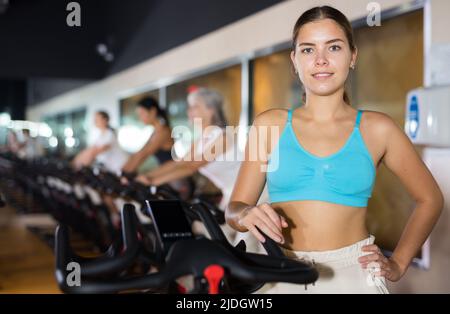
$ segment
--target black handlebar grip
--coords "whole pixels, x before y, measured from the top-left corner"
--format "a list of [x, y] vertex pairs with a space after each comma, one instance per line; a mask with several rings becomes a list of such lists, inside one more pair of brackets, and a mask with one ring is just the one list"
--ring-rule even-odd
[[257, 227], [256, 227], [259, 232], [264, 236], [265, 240], [262, 244], [268, 255], [278, 257], [285, 257], [285, 255], [280, 247], [273, 239], [269, 237]]
[[212, 239], [217, 240], [223, 243], [228, 243], [228, 240], [220, 227], [215, 220], [209, 209], [205, 206], [203, 202], [198, 202], [191, 205], [190, 209], [193, 209], [198, 215], [201, 220], [205, 226]]
[[138, 235], [137, 237], [138, 228], [137, 224], [138, 224], [134, 205], [130, 203], [125, 203], [122, 210], [121, 214], [122, 224], [123, 226], [122, 231], [125, 249], [133, 246], [138, 245]]

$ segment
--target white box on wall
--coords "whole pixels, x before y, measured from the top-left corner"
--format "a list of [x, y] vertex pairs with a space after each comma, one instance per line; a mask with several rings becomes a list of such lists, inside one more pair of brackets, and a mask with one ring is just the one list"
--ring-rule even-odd
[[410, 91], [407, 96], [405, 115], [405, 132], [414, 144], [438, 147], [450, 147], [450, 85], [443, 87], [420, 88]]

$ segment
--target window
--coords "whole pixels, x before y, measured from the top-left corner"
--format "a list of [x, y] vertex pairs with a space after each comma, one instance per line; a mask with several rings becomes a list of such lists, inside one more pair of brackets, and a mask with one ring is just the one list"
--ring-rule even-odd
[[68, 157], [74, 155], [87, 146], [87, 133], [86, 108], [82, 108], [71, 112], [66, 112], [51, 116], [47, 116], [43, 120], [49, 126], [52, 131], [52, 135], [48, 140], [46, 146], [50, 153]]
[[[187, 116], [187, 96], [189, 87], [195, 86], [211, 88], [221, 93], [224, 98], [224, 112], [228, 125], [239, 126], [239, 121], [241, 109], [241, 65], [235, 65], [228, 68], [197, 77], [174, 84], [167, 87], [167, 105], [171, 126], [185, 126], [193, 131]], [[191, 144], [191, 138], [180, 133], [180, 139], [175, 142], [175, 152], [180, 156], [184, 155]]]

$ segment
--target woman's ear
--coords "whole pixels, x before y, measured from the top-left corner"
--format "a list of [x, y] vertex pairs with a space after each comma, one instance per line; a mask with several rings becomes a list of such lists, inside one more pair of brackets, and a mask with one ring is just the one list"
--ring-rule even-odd
[[356, 64], [357, 57], [358, 53], [358, 50], [356, 46], [355, 49], [353, 53], [352, 54], [351, 63], [354, 67]]
[[294, 68], [295, 73], [296, 73], [297, 75], [298, 71], [295, 60], [295, 52], [293, 49], [290, 54], [291, 61]]

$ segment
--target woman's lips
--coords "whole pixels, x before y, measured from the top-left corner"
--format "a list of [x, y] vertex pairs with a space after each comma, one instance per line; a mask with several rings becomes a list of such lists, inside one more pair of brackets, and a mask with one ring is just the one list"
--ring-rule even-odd
[[321, 72], [319, 73], [313, 74], [312, 76], [316, 79], [321, 80], [325, 80], [331, 77], [334, 73], [326, 72]]

